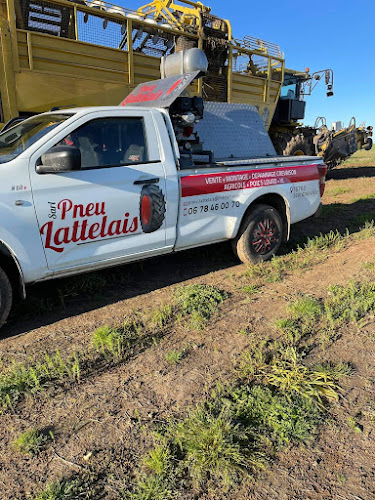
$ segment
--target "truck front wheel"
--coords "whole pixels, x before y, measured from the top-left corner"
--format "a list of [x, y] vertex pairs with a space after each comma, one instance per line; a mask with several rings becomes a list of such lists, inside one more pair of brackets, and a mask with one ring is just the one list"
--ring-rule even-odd
[[8, 277], [0, 266], [0, 328], [4, 324], [7, 319], [11, 309], [12, 305], [12, 287]]
[[255, 205], [249, 212], [243, 221], [239, 232], [237, 236], [233, 241], [234, 251], [242, 262], [247, 263], [257, 263], [271, 259], [278, 252], [283, 240], [283, 224], [282, 219], [278, 211], [274, 208], [268, 205]]

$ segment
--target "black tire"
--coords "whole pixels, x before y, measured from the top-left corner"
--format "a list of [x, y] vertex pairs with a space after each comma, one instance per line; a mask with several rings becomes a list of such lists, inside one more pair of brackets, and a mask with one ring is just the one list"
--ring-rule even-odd
[[371, 150], [373, 145], [373, 142], [371, 138], [369, 137], [368, 137], [365, 143], [365, 145], [363, 149], [367, 151]]
[[237, 236], [233, 241], [233, 247], [236, 254], [243, 263], [256, 263], [265, 261], [271, 259], [278, 251], [283, 241], [284, 230], [282, 218], [276, 209], [268, 205], [259, 204], [254, 206], [249, 212], [243, 221], [239, 232]]
[[161, 227], [165, 218], [166, 209], [165, 198], [160, 188], [155, 185], [149, 185], [142, 188], [140, 202], [140, 219], [142, 228], [145, 233], [150, 233], [155, 231]]
[[12, 305], [13, 294], [12, 291], [12, 287], [7, 275], [0, 267], [0, 327], [5, 323], [9, 315]]
[[272, 137], [273, 144], [275, 148], [277, 154], [281, 156], [284, 155], [284, 151], [292, 137], [292, 135], [288, 133], [279, 133], [275, 136], [274, 134]]
[[283, 154], [286, 156], [298, 156], [302, 155], [307, 156], [315, 156], [314, 146], [312, 140], [312, 136], [306, 136], [300, 134], [292, 136], [292, 137], [284, 149]]

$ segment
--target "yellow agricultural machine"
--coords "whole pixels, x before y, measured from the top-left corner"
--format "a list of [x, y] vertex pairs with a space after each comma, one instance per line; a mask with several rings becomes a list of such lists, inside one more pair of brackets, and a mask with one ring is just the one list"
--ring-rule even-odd
[[[279, 154], [318, 154], [324, 156], [335, 138], [327, 133], [316, 142], [317, 129], [302, 127], [299, 122], [304, 116], [303, 88], [317, 76], [285, 70], [284, 56], [277, 45], [247, 35], [241, 40], [234, 38], [230, 22], [213, 15], [210, 8], [199, 2], [183, 0], [177, 4], [169, 0], [157, 0], [134, 11], [111, 4], [103, 0], [79, 0], [72, 2], [65, 0], [0, 0], [0, 126], [8, 126], [33, 114], [57, 107], [93, 105], [116, 105], [140, 83], [160, 78], [160, 57], [192, 47], [203, 48], [209, 61], [208, 72], [191, 91], [209, 101], [252, 104], [256, 106]], [[357, 148], [370, 147], [370, 130], [352, 127], [348, 134], [351, 149], [342, 144], [336, 156], [343, 158], [352, 154], [354, 141]], [[291, 86], [295, 86], [294, 94], [283, 92]], [[340, 160], [333, 155], [332, 166]]]

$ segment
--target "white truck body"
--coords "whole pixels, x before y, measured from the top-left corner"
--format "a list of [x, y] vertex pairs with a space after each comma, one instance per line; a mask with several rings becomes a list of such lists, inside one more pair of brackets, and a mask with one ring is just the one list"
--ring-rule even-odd
[[[222, 162], [209, 167], [179, 168], [179, 150], [168, 113], [164, 108], [131, 107], [101, 107], [72, 109], [39, 115], [22, 123], [26, 125], [33, 120], [42, 119], [48, 124], [57, 117], [62, 120], [50, 130], [44, 131], [28, 148], [22, 138], [15, 140], [23, 143], [22, 152], [0, 154], [0, 251], [11, 256], [18, 268], [22, 285], [52, 278], [129, 262], [148, 257], [236, 238], [245, 213], [254, 202], [268, 196], [278, 197], [285, 205], [286, 234], [289, 234], [289, 226], [315, 214], [321, 204], [321, 188], [324, 183], [325, 167], [318, 158], [299, 157], [263, 158]], [[145, 144], [131, 145], [126, 161], [122, 156], [124, 149], [115, 144], [117, 157], [107, 164], [90, 165], [88, 158], [80, 170], [52, 173], [37, 173], [41, 157], [62, 141], [68, 143], [77, 131], [94, 123], [95, 127], [118, 126], [131, 123], [142, 123]], [[161, 192], [165, 200], [159, 228], [145, 232], [142, 217], [150, 218], [150, 207], [147, 199], [142, 208], [140, 200], [143, 187], [150, 184]], [[98, 147], [102, 156], [110, 154], [110, 145], [92, 137], [96, 144], [91, 163], [98, 163]], [[8, 134], [5, 143], [15, 141], [8, 135], [21, 124], [0, 135], [0, 148], [4, 134]], [[116, 141], [117, 128], [113, 128], [114, 133], [106, 141]]]

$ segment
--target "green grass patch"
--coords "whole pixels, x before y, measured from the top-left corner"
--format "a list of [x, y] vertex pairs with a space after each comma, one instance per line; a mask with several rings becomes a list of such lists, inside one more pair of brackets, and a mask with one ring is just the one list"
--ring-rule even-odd
[[313, 297], [309, 296], [304, 296], [297, 299], [290, 304], [289, 305], [289, 310], [292, 318], [296, 319], [300, 319], [304, 322], [309, 323], [314, 321], [320, 317], [322, 313], [322, 307], [319, 301]]
[[178, 498], [178, 494], [175, 490], [170, 477], [165, 477], [160, 475], [152, 474], [150, 475], [142, 475], [135, 487], [133, 491], [124, 491], [122, 494], [122, 498], [128, 500], [169, 500]]
[[375, 236], [375, 224], [374, 220], [370, 220], [372, 221], [366, 221], [362, 228], [359, 232], [353, 234], [352, 237], [353, 241], [360, 241], [371, 238]]
[[278, 329], [282, 332], [287, 343], [294, 345], [298, 343], [303, 337], [312, 333], [316, 330], [319, 320], [322, 315], [323, 311], [321, 303], [313, 297], [309, 296], [300, 296], [288, 305], [289, 317], [277, 320], [275, 324]]
[[328, 194], [334, 197], [347, 193], [351, 191], [349, 188], [341, 187], [336, 187], [327, 191]]
[[373, 146], [371, 150], [367, 151], [363, 149], [359, 150], [355, 153], [342, 164], [343, 166], [360, 165], [367, 166], [368, 164], [375, 163], [375, 146]]
[[309, 238], [305, 244], [285, 256], [275, 257], [271, 261], [257, 264], [250, 265], [247, 269], [246, 276], [252, 279], [259, 280], [263, 280], [267, 282], [276, 282], [281, 281], [291, 272], [308, 268], [321, 262], [326, 259], [329, 251], [338, 251], [345, 247], [349, 237], [349, 232], [342, 234], [338, 231], [330, 231], [329, 233], [320, 235], [313, 238]]
[[[210, 486], [225, 492], [231, 487], [241, 483], [246, 476], [253, 475], [270, 461], [279, 450], [290, 444], [307, 443], [315, 436], [318, 425], [326, 419], [325, 403], [330, 397], [326, 390], [322, 396], [323, 386], [332, 390], [331, 383], [335, 383], [337, 388], [335, 367], [331, 366], [332, 375], [328, 370], [319, 372], [321, 379], [319, 394], [311, 394], [305, 382], [304, 390], [288, 390], [277, 384], [265, 384], [259, 377], [256, 383], [240, 382], [235, 386], [220, 387], [212, 393], [211, 397], [191, 411], [186, 417], [179, 421], [170, 421], [157, 432], [155, 446], [143, 457], [138, 479], [131, 488], [124, 492], [124, 498], [135, 500], [151, 498], [161, 499], [180, 498], [179, 492], [193, 492], [197, 497]], [[265, 364], [267, 355], [263, 355], [261, 364]], [[316, 374], [314, 382], [310, 382], [310, 388], [319, 376]]]
[[375, 275], [375, 260], [372, 262], [365, 262], [361, 265], [361, 269], [365, 272], [367, 278], [367, 276], [370, 276]]
[[29, 429], [20, 434], [14, 441], [13, 444], [14, 449], [21, 453], [26, 454], [35, 455], [41, 451], [49, 440], [53, 438], [52, 433], [48, 434], [37, 429]]
[[225, 291], [221, 290], [215, 286], [199, 284], [192, 284], [190, 285], [180, 287], [176, 290], [174, 298], [176, 308], [181, 317], [188, 317], [190, 325], [194, 328], [199, 329], [203, 329], [212, 316], [218, 311], [220, 304], [229, 296]]
[[262, 445], [271, 453], [291, 443], [307, 442], [311, 440], [315, 433], [316, 427], [323, 419], [322, 410], [310, 399], [305, 398], [293, 393], [289, 398], [265, 386], [253, 385], [255, 386], [240, 386], [231, 393], [231, 397], [234, 416], [242, 422], [245, 426], [253, 429], [255, 439], [261, 437]]
[[81, 475], [77, 475], [69, 479], [58, 481], [51, 483], [47, 483], [44, 489], [34, 496], [29, 496], [28, 500], [76, 500], [80, 499], [87, 500], [98, 500], [99, 498], [103, 498], [101, 488], [95, 485], [97, 477], [92, 472], [88, 471]]
[[153, 308], [151, 312], [151, 322], [160, 328], [164, 327], [169, 324], [172, 320], [174, 316], [174, 309], [172, 305], [168, 304], [166, 304]]
[[290, 318], [283, 318], [276, 321], [275, 326], [284, 334], [285, 338], [288, 343], [295, 344], [299, 342], [303, 334], [300, 321], [296, 319]]
[[134, 346], [139, 343], [142, 338], [143, 324], [133, 320], [127, 319], [120, 327], [116, 328], [106, 325], [99, 328], [95, 331], [92, 337], [92, 342], [94, 349], [108, 360], [119, 360], [129, 356], [133, 351]]
[[169, 364], [176, 365], [180, 363], [187, 355], [188, 353], [188, 349], [184, 348], [185, 349], [178, 350], [174, 349], [165, 354], [165, 359]]
[[346, 322], [358, 322], [370, 313], [375, 314], [375, 282], [370, 282], [360, 283], [350, 282], [347, 286], [339, 285], [333, 285], [329, 287], [329, 295], [324, 304], [326, 317], [331, 326], [336, 326]]
[[338, 252], [346, 247], [352, 241], [364, 240], [375, 236], [375, 226], [374, 221], [369, 221], [366, 219], [358, 232], [350, 234], [348, 229], [343, 234], [336, 230], [308, 239], [306, 243], [295, 250], [284, 256], [274, 257], [271, 261], [267, 262], [250, 265], [245, 272], [245, 276], [256, 281], [256, 285], [260, 286], [261, 282], [280, 282], [289, 274], [295, 271], [307, 269], [324, 261], [331, 252]]
[[339, 387], [336, 381], [335, 377], [331, 376], [329, 372], [324, 372], [320, 369], [303, 365], [300, 360], [295, 349], [291, 347], [287, 349], [282, 357], [276, 359], [271, 363], [262, 367], [259, 372], [259, 376], [263, 380], [265, 384], [272, 386], [290, 398], [296, 395], [300, 396], [308, 400], [316, 400], [320, 406], [325, 400], [330, 402], [339, 400]]
[[257, 294], [260, 290], [260, 286], [255, 284], [249, 284], [251, 285], [247, 285], [242, 288], [243, 292], [245, 292], [248, 296], [252, 296]]
[[370, 193], [370, 194], [363, 195], [353, 198], [349, 200], [349, 203], [355, 203], [359, 201], [370, 200], [375, 199], [375, 195], [374, 193]]
[[66, 360], [62, 358], [60, 352], [56, 351], [54, 355], [50, 356], [45, 354], [43, 360], [33, 363], [15, 363], [6, 371], [0, 375], [0, 410], [2, 410], [13, 407], [23, 394], [28, 393], [34, 394], [42, 391], [52, 381], [62, 382], [67, 380], [76, 381], [80, 379], [80, 359], [78, 353], [75, 353]]
[[209, 480], [219, 483], [226, 487], [230, 486], [244, 471], [262, 466], [261, 456], [255, 448], [252, 440], [244, 427], [236, 422], [232, 413], [231, 408], [227, 408], [225, 404], [215, 402], [214, 410], [208, 406], [204, 406], [194, 411], [183, 421], [170, 428], [172, 444], [177, 447], [180, 458], [179, 468], [188, 474], [193, 488], [197, 488]]

